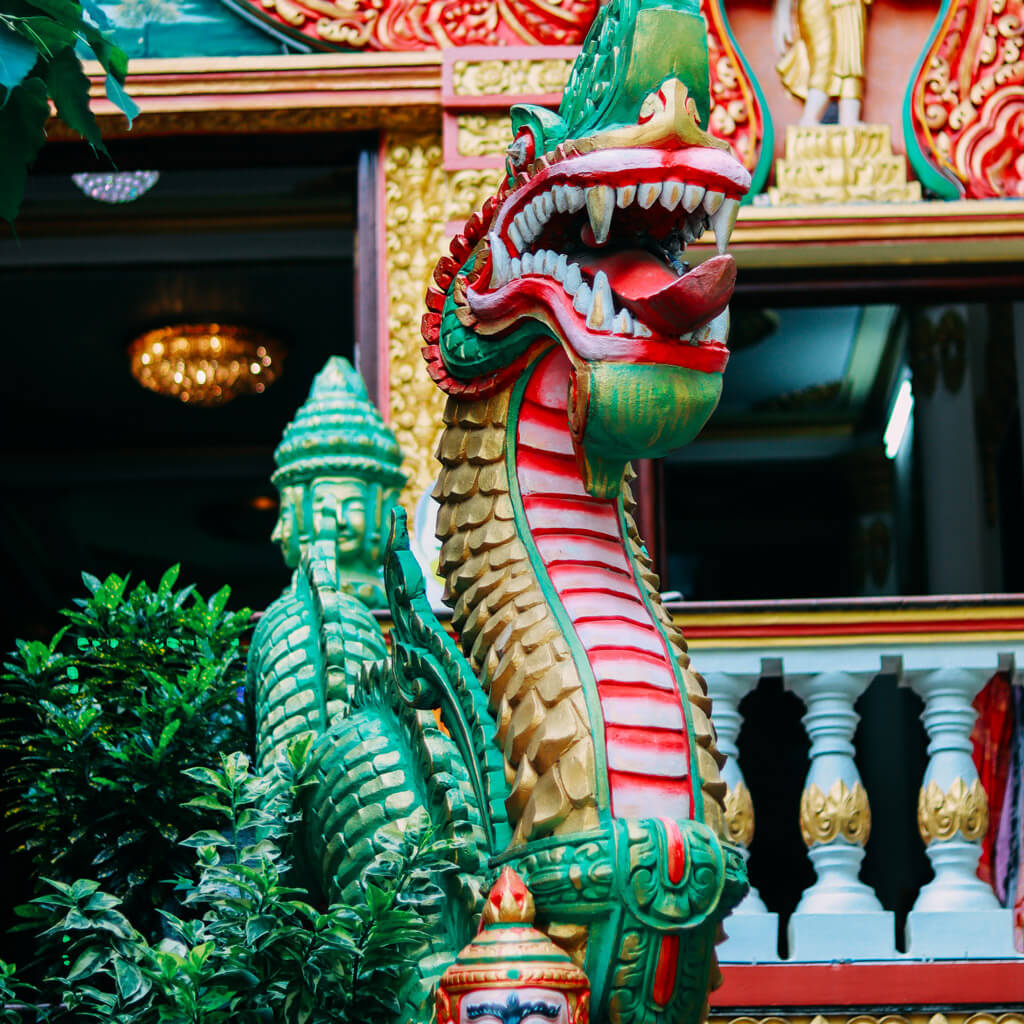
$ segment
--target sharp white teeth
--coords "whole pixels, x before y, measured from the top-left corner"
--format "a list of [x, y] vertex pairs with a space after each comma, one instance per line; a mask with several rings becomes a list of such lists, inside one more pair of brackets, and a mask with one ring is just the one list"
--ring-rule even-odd
[[675, 209], [678, 205], [683, 196], [685, 187], [683, 182], [675, 180], [668, 180], [663, 183], [661, 194], [659, 198], [660, 203], [665, 209], [670, 211]]
[[541, 223], [537, 216], [532, 204], [525, 207], [522, 215], [533, 239], [539, 235], [541, 229]]
[[552, 190], [554, 205], [555, 209], [560, 213], [565, 213], [568, 208], [568, 202], [566, 188], [564, 185], [554, 185]]
[[660, 182], [654, 183], [648, 183], [639, 185], [637, 191], [637, 203], [644, 209], [649, 209], [661, 194], [662, 187]]
[[739, 198], [726, 198], [718, 210], [718, 211], [711, 215], [711, 226], [715, 233], [716, 245], [719, 254], [724, 254], [728, 246], [732, 231], [736, 221], [740, 204]]
[[705, 188], [700, 185], [689, 184], [685, 186], [682, 202], [683, 207], [687, 213], [691, 213], [699, 206], [703, 199], [705, 194]]
[[574, 263], [569, 265], [564, 279], [563, 286], [566, 292], [571, 295], [574, 295], [580, 287], [582, 282], [582, 277], [579, 266]]
[[643, 338], [652, 336], [652, 333], [648, 327], [640, 321], [636, 320], [634, 326], [633, 333], [635, 337]]
[[523, 254], [522, 259], [522, 270], [523, 274], [533, 273], [534, 269], [534, 255], [528, 252]]
[[567, 273], [568, 265], [567, 257], [563, 254], [559, 254], [557, 260], [554, 272], [556, 279], [560, 281], [564, 281]]
[[565, 186], [568, 212], [575, 212], [581, 209], [586, 201], [586, 194], [582, 187], [568, 185]]
[[708, 335], [710, 339], [723, 343], [727, 343], [730, 331], [731, 322], [729, 306], [728, 306], [707, 325]]
[[510, 258], [505, 244], [495, 232], [491, 231], [488, 235], [492, 261], [492, 277], [491, 286], [496, 288], [508, 282], [510, 271]]
[[586, 321], [587, 326], [596, 330], [610, 330], [615, 311], [613, 303], [613, 296], [607, 276], [604, 271], [598, 271], [594, 279], [592, 304], [591, 309]]
[[581, 283], [575, 294], [573, 304], [573, 308], [582, 315], [589, 316], [593, 300], [593, 294], [589, 286], [585, 283]]
[[543, 268], [543, 273], [548, 276], [553, 276], [557, 265], [557, 255], [552, 251], [544, 251]]
[[545, 220], [550, 219], [554, 211], [554, 203], [553, 198], [550, 192], [546, 192], [540, 197], [541, 207], [541, 211]]
[[509, 237], [513, 244], [517, 252], [522, 252], [526, 247], [524, 240], [515, 219], [510, 225], [508, 231]]
[[615, 205], [615, 192], [612, 187], [605, 185], [599, 185], [586, 189], [586, 201], [589, 219], [595, 240], [599, 245], [607, 241]]
[[613, 323], [613, 332], [622, 335], [629, 335], [633, 333], [633, 323], [632, 318], [627, 310], [623, 309], [616, 316]]
[[725, 195], [721, 192], [709, 190], [706, 194], [703, 202], [703, 206], [706, 212], [710, 215], [716, 213], [721, 206]]
[[517, 258], [511, 260], [510, 271], [512, 279], [522, 276], [523, 269], [521, 260]]
[[616, 189], [616, 203], [619, 208], [626, 208], [634, 201], [637, 190], [637, 185], [626, 185]]

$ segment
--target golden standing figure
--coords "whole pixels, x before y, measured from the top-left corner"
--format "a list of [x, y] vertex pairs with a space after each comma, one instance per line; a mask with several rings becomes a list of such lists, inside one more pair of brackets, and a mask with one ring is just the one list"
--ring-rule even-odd
[[[864, 68], [865, 35], [868, 0], [774, 0], [772, 19], [773, 41], [781, 58], [776, 67], [786, 88], [805, 103], [800, 122], [803, 126], [820, 124], [831, 100], [838, 100], [838, 124], [848, 126], [860, 123], [865, 73]], [[793, 3], [797, 4], [795, 21], [793, 17]]]

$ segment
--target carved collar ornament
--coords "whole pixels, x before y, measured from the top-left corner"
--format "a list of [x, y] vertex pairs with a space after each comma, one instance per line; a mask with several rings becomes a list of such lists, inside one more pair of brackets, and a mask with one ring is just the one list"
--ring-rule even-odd
[[[583, 1024], [582, 967], [597, 1020], [611, 1024], [699, 1024], [717, 971], [713, 949], [722, 921], [747, 891], [743, 849], [727, 839], [722, 781], [705, 680], [691, 668], [685, 642], [659, 599], [658, 581], [633, 519], [630, 459], [667, 453], [694, 437], [716, 405], [728, 356], [728, 307], [736, 272], [727, 241], [751, 175], [707, 129], [711, 103], [706, 27], [696, 0], [610, 0], [599, 11], [575, 63], [558, 112], [526, 104], [513, 108], [505, 181], [456, 236], [435, 271], [422, 324], [427, 371], [447, 398], [437, 453], [439, 565], [459, 647], [430, 608], [400, 510], [392, 517], [383, 575], [393, 624], [386, 658], [370, 624], [348, 632], [334, 628], [344, 606], [331, 553], [314, 542], [274, 622], [262, 628], [249, 653], [259, 742], [265, 760], [298, 735], [311, 736], [298, 870], [325, 899], [359, 899], [366, 869], [418, 822], [457, 842], [457, 869], [438, 879], [445, 898], [427, 909], [428, 935], [396, 993], [401, 1009], [386, 1019], [428, 1023], [434, 990], [445, 993], [444, 1021]], [[484, 909], [486, 885], [504, 867], [516, 872], [536, 902], [537, 933], [528, 927], [530, 897], [509, 873]], [[687, 246], [711, 229], [719, 252], [696, 267], [688, 264]], [[470, 942], [483, 910], [484, 929]]]

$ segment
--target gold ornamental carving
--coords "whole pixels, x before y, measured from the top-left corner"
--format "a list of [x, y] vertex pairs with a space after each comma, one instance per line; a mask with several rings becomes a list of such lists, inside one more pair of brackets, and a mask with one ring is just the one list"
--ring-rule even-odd
[[456, 223], [461, 227], [462, 223], [478, 210], [487, 199], [499, 190], [504, 173], [501, 169], [489, 168], [466, 168], [446, 174], [447, 190], [445, 205], [446, 218], [449, 223]]
[[786, 136], [786, 157], [776, 162], [776, 186], [768, 191], [773, 205], [799, 205], [852, 202], [908, 202], [921, 200], [921, 186], [916, 182], [907, 182], [905, 157], [893, 153], [889, 125], [826, 126], [788, 126]]
[[521, 59], [508, 60], [492, 59], [475, 61], [459, 60], [454, 63], [452, 75], [453, 88], [456, 95], [474, 96], [487, 95], [528, 95], [561, 93], [566, 85], [571, 67], [571, 59], [554, 58], [541, 60]]
[[728, 789], [724, 800], [725, 818], [728, 840], [748, 848], [754, 836], [754, 809], [751, 795], [744, 782], [740, 781], [735, 786]]
[[510, 141], [509, 134], [508, 115], [503, 112], [495, 114], [459, 114], [457, 120], [457, 150], [460, 156], [473, 157], [503, 155]]
[[418, 497], [432, 485], [437, 470], [432, 454], [441, 430], [444, 396], [427, 375], [421, 354], [420, 324], [424, 310], [423, 298], [435, 264], [444, 249], [447, 190], [439, 134], [389, 134], [386, 141], [385, 172], [385, 204], [387, 292], [388, 296], [387, 325], [389, 342], [390, 424], [406, 457], [403, 467], [410, 478], [401, 500], [410, 512]]
[[979, 840], [988, 830], [989, 817], [987, 797], [979, 779], [975, 779], [969, 787], [959, 776], [945, 793], [934, 780], [920, 790], [918, 805], [918, 826], [923, 841], [927, 845], [933, 841], [951, 840], [959, 831], [967, 841]]
[[850, 789], [842, 779], [837, 779], [826, 795], [817, 784], [812, 783], [804, 790], [800, 805], [800, 823], [802, 836], [807, 846], [828, 843], [839, 837], [861, 846], [866, 844], [871, 829], [871, 815], [867, 794], [859, 780]]
[[410, 515], [420, 495], [432, 487], [438, 470], [434, 453], [441, 430], [444, 395], [428, 377], [421, 353], [420, 323], [425, 310], [424, 297], [435, 263], [447, 246], [446, 224], [461, 225], [500, 185], [502, 170], [493, 168], [444, 171], [440, 133], [391, 133], [386, 137], [385, 176], [385, 254], [388, 304], [387, 317], [389, 360], [389, 420], [405, 456], [403, 468], [410, 478], [401, 499]]

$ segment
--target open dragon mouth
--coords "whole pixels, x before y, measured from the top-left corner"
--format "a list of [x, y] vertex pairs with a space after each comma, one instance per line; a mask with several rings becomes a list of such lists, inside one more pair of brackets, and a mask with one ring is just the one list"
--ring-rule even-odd
[[[582, 359], [666, 363], [719, 373], [727, 362], [728, 304], [735, 280], [735, 263], [726, 250], [741, 199], [751, 181], [745, 169], [728, 153], [701, 147], [679, 149], [605, 149], [581, 155], [556, 151], [554, 163], [542, 158], [539, 170], [508, 195], [494, 218], [487, 239], [488, 256], [467, 288], [466, 299], [481, 333], [498, 333], [527, 315], [550, 324]], [[711, 228], [720, 254], [691, 270], [685, 259], [686, 247]]]

